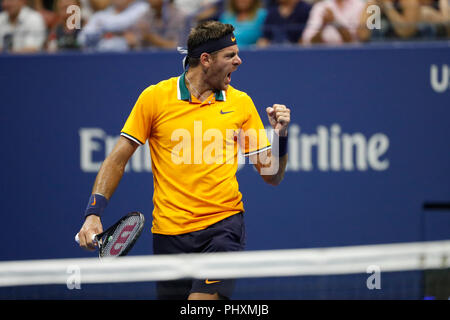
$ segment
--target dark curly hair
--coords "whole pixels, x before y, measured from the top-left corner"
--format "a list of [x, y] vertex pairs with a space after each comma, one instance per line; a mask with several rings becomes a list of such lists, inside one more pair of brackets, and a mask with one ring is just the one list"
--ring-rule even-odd
[[[218, 21], [214, 21], [206, 21], [201, 23], [191, 30], [188, 39], [187, 44], [188, 52], [192, 52], [193, 49], [211, 40], [215, 40], [219, 39], [228, 34], [234, 32], [234, 27], [230, 24], [224, 24]], [[188, 57], [188, 63], [190, 67], [194, 67], [198, 65], [200, 60], [199, 58]]]

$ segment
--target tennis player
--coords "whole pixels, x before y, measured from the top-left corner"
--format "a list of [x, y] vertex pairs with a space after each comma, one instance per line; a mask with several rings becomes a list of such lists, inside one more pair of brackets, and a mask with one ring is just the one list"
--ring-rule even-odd
[[[126, 164], [136, 149], [148, 140], [151, 154], [154, 185], [154, 205], [152, 226], [154, 253], [158, 254], [215, 252], [243, 250], [245, 245], [244, 206], [236, 177], [239, 148], [256, 168], [265, 182], [277, 186], [283, 179], [287, 161], [287, 130], [290, 120], [290, 110], [284, 105], [276, 104], [266, 109], [269, 121], [274, 130], [272, 145], [268, 140], [263, 124], [251, 98], [245, 93], [230, 86], [231, 76], [241, 64], [233, 26], [215, 21], [207, 21], [191, 30], [188, 40], [187, 56], [185, 62], [186, 71], [181, 75], [150, 86], [141, 93], [123, 128], [118, 142], [103, 163], [97, 175], [85, 214], [85, 221], [79, 233], [80, 245], [84, 248], [93, 250], [92, 235], [102, 232], [101, 216], [122, 177]], [[184, 299], [201, 300], [230, 298], [235, 281], [226, 279], [203, 279], [190, 281], [164, 281], [157, 284], [158, 299]]]

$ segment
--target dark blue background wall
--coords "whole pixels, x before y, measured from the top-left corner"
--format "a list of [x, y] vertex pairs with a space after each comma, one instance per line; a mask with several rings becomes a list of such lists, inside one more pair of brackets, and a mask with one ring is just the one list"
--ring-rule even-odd
[[[445, 43], [362, 47], [241, 51], [243, 64], [233, 76], [232, 85], [248, 93], [253, 99], [266, 126], [265, 107], [277, 103], [285, 104], [292, 109], [290, 163], [283, 183], [277, 187], [266, 185], [251, 166], [245, 165], [238, 172], [238, 178], [245, 202], [249, 249], [298, 248], [450, 239], [450, 212], [422, 210], [424, 202], [450, 202], [450, 46]], [[31, 56], [0, 56], [2, 166], [2, 223], [0, 260], [94, 256], [77, 248], [72, 238], [81, 226], [83, 214], [95, 177], [95, 163], [99, 164], [119, 133], [139, 93], [149, 85], [182, 73], [181, 56], [176, 53], [147, 53], [125, 54], [74, 54]], [[129, 210], [140, 210], [147, 216], [147, 228], [131, 254], [151, 254], [152, 176], [142, 154], [130, 166], [108, 207], [104, 221], [105, 227]], [[361, 143], [351, 149], [342, 146], [350, 141]], [[89, 133], [94, 135], [87, 144]]]

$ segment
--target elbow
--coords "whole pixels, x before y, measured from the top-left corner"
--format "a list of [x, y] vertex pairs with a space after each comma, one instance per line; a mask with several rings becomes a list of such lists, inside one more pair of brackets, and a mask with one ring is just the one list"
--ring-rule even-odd
[[269, 183], [271, 186], [275, 187], [279, 185], [280, 185], [281, 181], [273, 181]]
[[264, 181], [268, 184], [272, 186], [276, 186], [280, 185], [280, 184], [283, 179], [283, 177], [281, 177], [281, 178], [275, 175], [273, 176], [263, 176]]

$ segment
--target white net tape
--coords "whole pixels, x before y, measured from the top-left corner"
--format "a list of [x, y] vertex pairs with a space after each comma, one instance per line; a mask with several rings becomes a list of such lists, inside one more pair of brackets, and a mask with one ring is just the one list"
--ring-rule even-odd
[[42, 260], [10, 261], [0, 263], [0, 286], [12, 286], [46, 284], [66, 284], [68, 274], [75, 268], [79, 269], [82, 283], [104, 283], [133, 282], [195, 278], [201, 279], [210, 278], [242, 278], [314, 275], [367, 273], [368, 268], [375, 266], [383, 272], [450, 268], [450, 240], [438, 241], [356, 246], [262, 251], [251, 251], [227, 253], [135, 256], [101, 260], [95, 258]]

